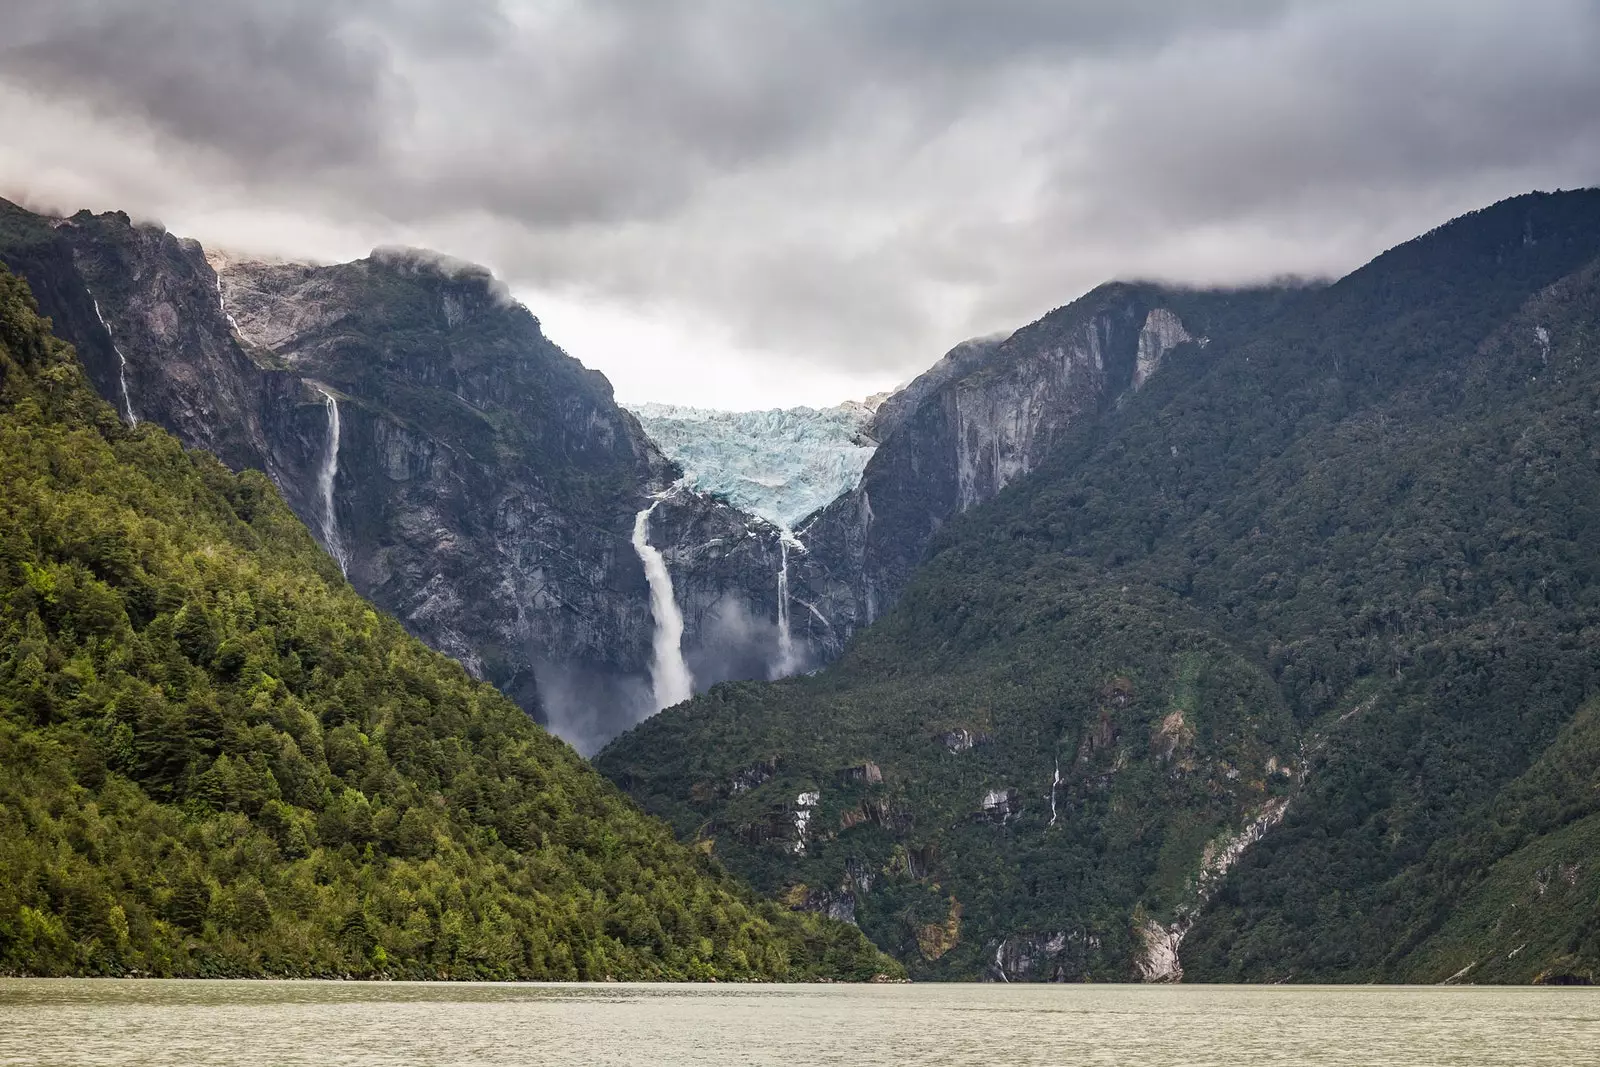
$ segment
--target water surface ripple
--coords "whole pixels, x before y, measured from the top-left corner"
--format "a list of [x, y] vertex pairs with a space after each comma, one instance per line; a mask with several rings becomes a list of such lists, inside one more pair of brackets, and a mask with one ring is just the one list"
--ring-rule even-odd
[[896, 1065], [1114, 1065], [1118, 1067], [1269, 1065], [1426, 1065], [1430, 1067], [1600, 1063], [1600, 990], [1519, 988], [1012, 986], [922, 984], [910, 986], [827, 986], [540, 985], [2, 979], [0, 983], [0, 1065], [38, 1067], [204, 1064], [222, 1067], [509, 1067], [513, 1065]]

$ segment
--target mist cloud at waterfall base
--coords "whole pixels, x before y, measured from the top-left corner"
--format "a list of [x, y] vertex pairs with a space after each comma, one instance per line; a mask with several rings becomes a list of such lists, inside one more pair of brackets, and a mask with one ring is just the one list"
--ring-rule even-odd
[[743, 598], [729, 593], [701, 616], [697, 639], [684, 652], [700, 692], [721, 681], [740, 680], [763, 680], [798, 672], [808, 665], [805, 644], [797, 643], [786, 672], [777, 670], [783, 657], [780, 647], [780, 631], [775, 621], [755, 615]]
[[564, 740], [586, 758], [593, 756], [610, 740], [655, 713], [654, 697], [647, 675], [630, 676], [573, 663], [544, 663], [536, 671], [538, 699], [549, 730]]
[[[612, 739], [658, 712], [648, 670], [633, 675], [619, 675], [614, 668], [571, 663], [543, 662], [535, 670], [537, 697], [547, 728], [587, 758], [594, 755]], [[778, 627], [773, 620], [757, 616], [737, 594], [727, 594], [697, 616], [696, 639], [685, 643], [684, 658], [694, 678], [696, 695], [724, 681], [765, 680], [773, 677], [781, 656]], [[807, 657], [808, 648], [803, 641], [796, 641], [793, 673], [802, 673], [813, 664]]]

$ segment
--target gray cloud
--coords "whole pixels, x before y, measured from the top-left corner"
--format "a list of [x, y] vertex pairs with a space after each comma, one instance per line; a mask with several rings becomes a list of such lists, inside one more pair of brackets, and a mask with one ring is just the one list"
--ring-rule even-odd
[[0, 0], [0, 119], [28, 119], [0, 150], [0, 193], [91, 197], [93, 206], [175, 218], [201, 203], [219, 241], [254, 204], [332, 246], [356, 233], [486, 260], [518, 288], [560, 291], [684, 324], [715, 324], [726, 346], [790, 373], [865, 382], [907, 377], [963, 336], [1018, 325], [1109, 276], [1152, 275], [1202, 283], [1340, 270], [1458, 211], [1535, 186], [1591, 184], [1600, 174], [1600, 10], [1589, 0], [1390, 0], [1066, 3], [1043, 0], [624, 0], [454, 1]]

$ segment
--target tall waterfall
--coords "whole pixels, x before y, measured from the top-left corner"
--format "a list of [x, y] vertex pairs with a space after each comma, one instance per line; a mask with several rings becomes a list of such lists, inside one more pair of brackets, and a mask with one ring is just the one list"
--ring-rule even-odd
[[791, 546], [804, 550], [801, 544], [787, 527], [780, 527], [779, 545], [780, 549], [780, 569], [778, 577], [778, 659], [770, 671], [770, 678], [782, 678], [794, 673], [798, 666], [791, 629], [788, 571], [789, 551]]
[[341, 432], [341, 420], [337, 401], [331, 392], [319, 385], [313, 385], [324, 397], [328, 421], [326, 450], [318, 476], [318, 488], [322, 503], [321, 530], [324, 547], [337, 562], [342, 573], [347, 573], [348, 558], [339, 536], [335, 506], [334, 489], [337, 474]]
[[236, 335], [241, 333], [237, 322], [228, 310], [226, 306], [222, 280], [219, 273], [216, 278], [216, 284], [219, 308], [231, 328]]
[[652, 613], [654, 621], [653, 654], [650, 668], [654, 701], [658, 710], [683, 702], [693, 696], [693, 680], [682, 653], [683, 618], [674, 598], [671, 580], [663, 554], [648, 543], [649, 519], [658, 501], [637, 514], [631, 541], [644, 567], [650, 592]]
[[120, 347], [116, 343], [109, 325], [104, 318], [96, 298], [90, 294], [96, 315], [112, 344], [113, 349], [119, 360], [119, 384], [126, 419], [131, 426], [137, 426], [139, 421], [132, 408], [126, 377], [128, 362]]

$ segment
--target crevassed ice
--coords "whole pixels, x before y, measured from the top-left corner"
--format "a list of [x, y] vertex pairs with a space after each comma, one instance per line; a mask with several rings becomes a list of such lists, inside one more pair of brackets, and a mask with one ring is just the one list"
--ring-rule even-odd
[[790, 529], [808, 515], [856, 486], [876, 446], [862, 432], [874, 409], [863, 403], [848, 402], [827, 409], [799, 408], [733, 412], [651, 403], [630, 408], [662, 451], [682, 466], [690, 486], [726, 497], [734, 506]]

